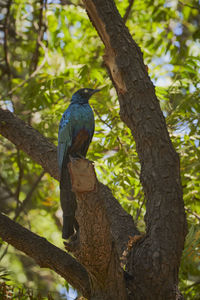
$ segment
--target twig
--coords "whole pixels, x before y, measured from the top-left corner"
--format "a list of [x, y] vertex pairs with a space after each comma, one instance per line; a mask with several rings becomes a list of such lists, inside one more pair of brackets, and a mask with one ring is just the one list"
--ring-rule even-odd
[[38, 27], [39, 25], [37, 39], [35, 50], [33, 54], [32, 61], [30, 65], [30, 74], [31, 72], [31, 71], [35, 71], [37, 68], [38, 63], [39, 59], [39, 49], [41, 44], [40, 43], [42, 42], [44, 33], [46, 29], [46, 26], [44, 22], [43, 21], [43, 12], [44, 8], [46, 9], [47, 4], [47, 0], [44, 1], [44, 5], [43, 2], [43, 0], [40, 0], [40, 9], [39, 16]]
[[134, 1], [135, 0], [129, 0], [129, 4], [123, 17], [124, 23], [126, 23], [130, 14]]
[[96, 108], [93, 107], [93, 109], [96, 114], [101, 122], [106, 125], [106, 126], [112, 130], [112, 126], [102, 119], [102, 118]]
[[10, 188], [6, 181], [2, 176], [0, 173], [0, 179], [1, 181], [4, 185], [5, 190], [6, 190], [10, 197], [15, 197], [15, 195]]
[[189, 8], [198, 10], [199, 11], [200, 11], [200, 7], [196, 6], [193, 6], [189, 4], [184, 3], [180, 1], [177, 2], [183, 6], [189, 7]]
[[39, 72], [42, 68], [46, 62], [47, 60], [47, 49], [44, 44], [43, 44], [41, 40], [39, 43], [43, 49], [45, 53], [45, 56], [41, 64], [31, 73], [29, 77], [16, 86], [10, 91], [5, 95], [1, 98], [12, 95], [17, 89], [22, 87], [22, 86], [33, 78], [34, 78], [37, 73], [39, 73]]
[[6, 247], [3, 252], [1, 256], [0, 257], [0, 262], [6, 254], [8, 250], [9, 244], [7, 244]]
[[189, 213], [196, 217], [200, 223], [200, 217], [197, 213], [192, 211], [188, 208], [185, 207], [185, 210]]
[[[93, 109], [95, 113], [98, 117], [100, 121], [104, 124], [110, 129], [112, 130], [113, 126], [112, 128], [112, 125], [108, 124], [105, 120], [103, 120], [96, 108], [93, 107]], [[123, 145], [119, 137], [117, 135], [117, 139], [121, 147], [122, 149], [123, 147]], [[124, 147], [125, 151], [126, 152], [127, 152], [125, 148]]]
[[[45, 171], [42, 171], [40, 175], [36, 180], [32, 187], [28, 193], [25, 199], [20, 206], [18, 204], [16, 209], [15, 211], [15, 215], [13, 219], [13, 221], [17, 221], [16, 220], [24, 209], [27, 204], [30, 200], [32, 196], [33, 192], [34, 192], [38, 185], [45, 173]], [[7, 246], [2, 254], [0, 258], [0, 262], [6, 254], [8, 250], [9, 245], [7, 245]]]
[[19, 196], [21, 188], [21, 184], [23, 176], [23, 168], [21, 162], [20, 154], [20, 150], [18, 148], [17, 151], [17, 162], [19, 170], [18, 181], [17, 187], [16, 189], [15, 196], [17, 204], [17, 209], [20, 203], [19, 200]]
[[[67, 0], [61, 0], [60, 3], [60, 4], [64, 6], [65, 5], [72, 5], [76, 7], [79, 7], [84, 8], [84, 5], [80, 3], [78, 3], [76, 4], [71, 1]], [[48, 4], [55, 4], [52, 2], [50, 3]]]
[[6, 195], [0, 198], [0, 199], [2, 202], [10, 198], [12, 196], [10, 195]]
[[12, 0], [9, 0], [6, 7], [7, 10], [5, 18], [4, 29], [4, 54], [6, 66], [7, 70], [6, 71], [8, 75], [9, 79], [11, 75], [9, 60], [8, 55], [8, 29], [10, 12], [10, 8], [12, 3]]
[[[45, 20], [43, 25], [43, 29], [40, 27], [39, 26], [40, 33], [38, 36], [37, 43], [35, 52], [36, 54], [36, 51], [39, 51], [39, 45], [42, 47], [45, 53], [45, 56], [42, 62], [38, 67], [38, 62], [39, 56], [36, 64], [34, 64], [33, 72], [29, 75], [30, 76], [12, 89], [6, 94], [1, 97], [1, 99], [5, 97], [10, 96], [19, 88], [20, 88], [26, 83], [32, 79], [42, 68], [46, 62], [47, 58], [47, 49], [43, 43], [42, 44], [42, 40], [44, 33], [44, 32], [46, 28], [46, 20]], [[43, 2], [42, 5], [42, 14], [40, 9], [40, 19], [41, 19], [43, 11]], [[47, 0], [45, 0], [45, 4], [44, 5], [45, 9], [47, 9]], [[41, 1], [42, 3], [42, 0]], [[30, 68], [31, 70], [31, 67]]]
[[17, 207], [14, 218], [13, 217], [14, 222], [19, 216], [22, 211], [23, 211], [27, 204], [30, 200], [33, 194], [33, 193], [37, 187], [45, 173], [45, 171], [42, 171], [38, 178], [36, 180], [31, 188], [28, 193], [25, 199], [20, 206], [21, 207]]
[[184, 290], [187, 290], [195, 286], [200, 284], [200, 280], [197, 281], [192, 284], [185, 287]]
[[[145, 202], [145, 197], [144, 197], [142, 202], [138, 210], [137, 209], [137, 214], [135, 220], [136, 225], [137, 223], [137, 222], [142, 210], [142, 208]], [[139, 196], [141, 197], [141, 193]]]
[[[5, 74], [7, 74], [8, 78], [8, 89], [9, 91], [12, 87], [12, 82], [11, 80], [12, 76], [10, 64], [9, 59], [8, 51], [9, 49], [8, 45], [9, 29], [9, 25], [10, 9], [12, 4], [12, 0], [8, 0], [6, 7], [7, 10], [5, 18], [4, 27], [4, 46], [3, 44], [4, 51], [5, 69]], [[11, 102], [14, 110], [14, 104], [11, 96]], [[0, 77], [3, 77], [3, 73], [2, 76]]]
[[8, 96], [9, 96], [15, 91], [19, 88], [21, 87], [30, 80], [41, 70], [44, 65], [46, 61], [46, 56], [45, 56], [43, 61], [42, 62], [38, 67], [29, 77], [19, 84], [12, 89], [7, 95]]

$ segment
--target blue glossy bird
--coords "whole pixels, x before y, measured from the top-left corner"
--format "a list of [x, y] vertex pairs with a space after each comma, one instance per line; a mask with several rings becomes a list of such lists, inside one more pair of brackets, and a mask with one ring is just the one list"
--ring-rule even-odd
[[78, 224], [75, 217], [76, 205], [77, 207], [75, 195], [71, 190], [71, 184], [69, 172], [67, 165], [70, 160], [70, 156], [75, 157], [86, 156], [88, 148], [91, 142], [94, 132], [95, 123], [94, 120], [94, 115], [92, 109], [89, 104], [88, 101], [93, 94], [99, 91], [98, 89], [83, 88], [74, 93], [71, 99], [71, 103], [63, 115], [60, 122], [58, 136], [58, 161], [60, 172], [60, 197], [61, 205], [63, 212], [63, 226], [62, 235], [63, 239], [67, 239], [78, 231]]

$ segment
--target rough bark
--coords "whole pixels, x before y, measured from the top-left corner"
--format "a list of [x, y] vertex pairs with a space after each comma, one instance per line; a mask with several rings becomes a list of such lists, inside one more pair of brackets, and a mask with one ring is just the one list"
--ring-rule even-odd
[[111, 78], [118, 94], [120, 106], [120, 115], [123, 120], [131, 130], [136, 143], [137, 151], [141, 165], [141, 180], [147, 201], [147, 207], [145, 219], [146, 225], [146, 237], [132, 249], [132, 254], [130, 257], [128, 269], [132, 274], [133, 278], [131, 288], [133, 295], [133, 299], [176, 299], [177, 295], [178, 272], [182, 250], [184, 245], [184, 240], [186, 233], [186, 221], [182, 196], [182, 190], [179, 169], [179, 158], [170, 140], [164, 117], [161, 111], [160, 106], [155, 94], [155, 90], [146, 70], [140, 49], [132, 38], [112, 0], [100, 1], [102, 0], [83, 0], [90, 19], [95, 27], [105, 46], [105, 55], [104, 59]]
[[44, 238], [37, 235], [11, 220], [6, 216], [0, 213], [0, 235], [3, 240], [10, 244], [17, 249], [23, 252], [35, 260], [37, 264], [41, 267], [45, 268], [49, 268], [53, 270], [67, 280], [71, 285], [75, 287], [83, 293], [86, 297], [90, 295], [90, 286], [88, 274], [84, 267], [79, 263], [70, 255], [50, 243]]
[[43, 167], [45, 171], [49, 173], [53, 177], [56, 179], [59, 179], [59, 174], [57, 160], [56, 151], [56, 147], [50, 142], [41, 134], [36, 130], [17, 117], [8, 110], [4, 110], [0, 108], [0, 133], [14, 144], [20, 149], [29, 155], [32, 159]]
[[[147, 201], [147, 207], [145, 219], [146, 225], [146, 235], [133, 246], [128, 258], [127, 271], [133, 276], [129, 278], [126, 292], [123, 274], [119, 266], [119, 258], [128, 240], [128, 235], [135, 235], [137, 231], [130, 217], [122, 209], [110, 192], [108, 188], [97, 182], [97, 190], [87, 193], [77, 193], [77, 199], [78, 203], [77, 216], [80, 226], [80, 235], [79, 244], [72, 250], [79, 261], [84, 265], [90, 279], [90, 299], [131, 299], [144, 300], [179, 299], [179, 293], [177, 288], [178, 280], [178, 272], [186, 231], [186, 222], [183, 203], [181, 183], [179, 171], [179, 158], [170, 140], [165, 121], [155, 94], [155, 90], [144, 65], [141, 51], [129, 33], [112, 0], [83, 0], [84, 4], [90, 19], [97, 31], [105, 46], [105, 53], [104, 60], [111, 78], [118, 94], [120, 106], [120, 116], [131, 130], [134, 137], [141, 166], [141, 180]], [[55, 147], [37, 132], [20, 121], [9, 112], [0, 111], [0, 132], [44, 167], [46, 171], [56, 178], [58, 177]]]
[[[78, 289], [86, 296], [90, 299], [114, 299], [120, 295], [120, 299], [126, 299], [124, 276], [121, 268], [119, 259], [128, 242], [129, 236], [133, 236], [139, 233], [135, 226], [131, 216], [126, 213], [118, 202], [113, 196], [109, 188], [97, 181], [97, 187], [94, 191], [87, 193], [77, 193], [78, 206], [77, 215], [80, 227], [80, 243], [74, 248], [72, 244], [67, 247], [84, 266], [90, 281], [89, 296], [88, 293], [88, 288], [83, 281], [82, 286], [77, 284], [75, 279], [73, 279], [73, 286]], [[55, 178], [59, 178], [57, 163], [57, 156], [56, 147], [52, 144], [36, 130], [29, 126], [9, 111], [0, 109], [0, 133], [7, 138], [19, 148], [25, 152]], [[28, 243], [31, 239], [33, 234], [26, 229], [25, 232], [29, 232], [30, 236], [25, 241], [20, 231], [21, 227], [15, 227], [20, 230], [15, 230], [15, 236], [8, 225], [6, 234], [4, 234], [0, 225], [0, 236], [15, 247], [29, 255], [37, 261], [37, 255], [44, 257], [48, 251], [44, 248], [37, 245], [41, 239], [35, 239], [35, 251], [33, 252], [27, 250]], [[68, 281], [72, 282], [71, 274], [67, 275], [68, 269], [65, 274], [59, 271], [59, 268], [54, 266], [54, 260], [52, 260], [52, 265], [49, 259], [48, 267], [54, 270]], [[55, 247], [49, 243], [46, 242], [46, 247]], [[3, 215], [0, 215], [0, 223]], [[54, 255], [52, 250], [51, 255]], [[76, 272], [73, 276], [76, 277]], [[71, 263], [73, 266], [73, 259]]]
[[120, 265], [119, 255], [118, 255], [114, 236], [111, 231], [110, 221], [106, 211], [106, 203], [107, 195], [113, 197], [105, 192], [103, 185], [97, 184], [96, 192], [91, 193], [86, 198], [84, 194], [77, 194], [77, 199], [78, 207], [76, 215], [80, 228], [80, 242], [78, 247], [73, 252], [80, 262], [83, 264], [90, 274], [92, 291], [91, 296], [92, 299], [127, 299], [126, 295], [125, 286], [124, 273]]

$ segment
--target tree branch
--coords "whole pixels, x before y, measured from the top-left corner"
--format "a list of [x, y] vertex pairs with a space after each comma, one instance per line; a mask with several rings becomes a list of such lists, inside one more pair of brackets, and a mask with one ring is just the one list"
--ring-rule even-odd
[[[6, 181], [2, 176], [0, 173], [0, 179], [3, 184], [3, 187], [8, 194], [8, 197], [12, 197], [15, 198], [15, 195], [10, 188]], [[2, 201], [2, 198], [1, 199]]]
[[[94, 267], [96, 276], [100, 274], [100, 270], [104, 269], [104, 275], [107, 274], [104, 279], [108, 284], [109, 294], [117, 293], [117, 289], [113, 289], [113, 282], [117, 288], [118, 283], [124, 281], [122, 270], [120, 269], [119, 258], [126, 246], [130, 235], [139, 234], [131, 216], [124, 211], [119, 203], [113, 196], [109, 188], [98, 182], [98, 188], [93, 192], [77, 196], [78, 204], [77, 214], [80, 225], [80, 244], [82, 251], [73, 251], [79, 260], [89, 271], [90, 277], [95, 275], [90, 269]], [[19, 148], [27, 153], [33, 159], [37, 162], [42, 165], [46, 172], [49, 172], [54, 178], [59, 179], [57, 163], [57, 158], [56, 147], [38, 132], [11, 113], [11, 112], [0, 109], [0, 133], [11, 141]], [[100, 259], [98, 265], [94, 266], [93, 261], [100, 257], [99, 254], [100, 249], [97, 245], [102, 249], [106, 246], [109, 250], [103, 258], [107, 257], [107, 261], [104, 266], [104, 259]], [[91, 228], [96, 229], [105, 229], [106, 235], [96, 233], [86, 228]], [[112, 285], [108, 277], [115, 276], [112, 274], [117, 274], [118, 281], [112, 280]], [[16, 232], [17, 239], [23, 244], [24, 242]], [[89, 236], [90, 242], [86, 243], [84, 239]], [[13, 236], [7, 237], [6, 241], [11, 241]], [[93, 283], [99, 284], [97, 280], [92, 280]], [[97, 255], [94, 256], [94, 247], [96, 250]], [[88, 250], [92, 251], [90, 256], [88, 256]], [[110, 272], [105, 272], [105, 266], [107, 269]], [[2, 235], [0, 229], [0, 237]], [[115, 273], [111, 272], [115, 269]], [[105, 244], [105, 239], [108, 242]], [[96, 217], [100, 214], [100, 217]]]
[[123, 17], [124, 22], [125, 24], [128, 19], [131, 12], [132, 7], [134, 2], [134, 0], [129, 0], [129, 4]]
[[190, 214], [196, 217], [199, 222], [200, 222], [200, 215], [197, 214], [197, 213], [186, 207], [185, 206], [185, 210]]
[[37, 69], [37, 67], [39, 59], [39, 51], [45, 30], [46, 30], [46, 25], [43, 21], [43, 16], [44, 8], [46, 11], [47, 5], [47, 0], [40, 0], [40, 6], [39, 11], [38, 22], [37, 39], [35, 49], [30, 66], [30, 73], [31, 73]]
[[[107, 121], [103, 120], [99, 113], [97, 109], [93, 107], [93, 109], [96, 115], [98, 116], [99, 120], [111, 130], [112, 130], [113, 126], [112, 128], [112, 124], [111, 126]], [[121, 146], [122, 149], [123, 147], [123, 145], [118, 135], [117, 137], [117, 141], [118, 141], [120, 146]]]
[[17, 210], [18, 208], [20, 203], [19, 198], [20, 193], [21, 189], [21, 185], [24, 172], [21, 161], [20, 152], [19, 148], [18, 150], [17, 148], [17, 162], [19, 171], [17, 172], [19, 172], [18, 176], [18, 180], [17, 187], [15, 192], [15, 196], [17, 204]]
[[177, 2], [180, 4], [180, 5], [188, 7], [192, 9], [196, 9], [196, 10], [200, 11], [200, 7], [199, 6], [195, 6], [185, 3], [184, 3], [180, 1]]
[[[186, 232], [186, 222], [183, 203], [180, 176], [179, 158], [171, 142], [155, 91], [144, 64], [141, 50], [132, 38], [117, 9], [113, 0], [83, 0], [85, 7], [90, 18], [105, 46], [105, 54], [104, 59], [108, 70], [119, 97], [121, 118], [131, 130], [134, 137], [141, 165], [141, 179], [147, 201], [147, 210], [145, 218], [146, 226], [146, 236], [132, 247], [129, 259], [129, 269], [133, 275], [131, 290], [137, 299], [155, 299], [155, 290], [160, 299], [166, 297], [166, 292], [169, 299], [175, 299], [177, 292], [175, 287], [178, 281], [178, 270]], [[47, 141], [43, 136], [10, 113], [0, 111], [0, 118], [5, 117], [0, 123], [0, 132], [39, 163], [53, 176], [58, 178], [56, 151], [55, 147]], [[103, 230], [107, 233], [108, 223], [112, 234], [105, 240], [110, 243], [106, 245], [112, 259], [115, 255], [110, 247], [111, 239], [118, 233], [122, 233], [122, 243], [127, 240], [128, 234], [135, 231], [135, 227], [120, 206], [118, 212], [114, 211], [117, 204], [116, 198], [110, 201], [110, 197], [101, 199], [103, 191], [100, 184], [95, 194], [86, 195], [86, 201], [79, 202], [82, 206], [78, 216], [80, 222], [84, 221], [89, 223], [80, 227], [80, 232], [92, 224], [81, 213], [85, 208], [91, 201], [90, 221], [94, 219], [93, 241], [102, 246], [102, 236], [100, 243], [94, 234], [102, 226], [101, 220], [105, 220]], [[117, 219], [121, 212], [129, 225], [126, 232], [116, 226]], [[88, 268], [92, 277], [91, 257], [87, 260], [87, 250], [82, 243], [85, 256], [82, 260]], [[102, 218], [95, 219], [95, 206], [102, 214]], [[120, 246], [115, 238], [113, 242], [116, 243], [118, 253], [120, 253]], [[116, 261], [110, 260], [114, 270], [117, 265]], [[85, 231], [85, 239], [92, 234]], [[94, 266], [95, 276], [98, 277], [96, 266]], [[93, 203], [90, 196], [98, 200]], [[82, 201], [84, 197], [80, 196], [78, 200]], [[95, 254], [99, 252], [95, 248]]]
[[[13, 221], [16, 221], [19, 216], [23, 211], [25, 208], [27, 204], [30, 200], [32, 196], [33, 193], [37, 187], [40, 181], [45, 173], [43, 170], [42, 172], [36, 180], [31, 188], [23, 202], [22, 201], [21, 205], [17, 205], [16, 209], [15, 210]], [[8, 248], [9, 245], [7, 245], [7, 246], [0, 258], [0, 262], [2, 258], [6, 255]], [[0, 249], [2, 245], [0, 243]]]
[[[149, 77], [143, 61], [143, 56], [141, 50], [132, 38], [117, 9], [113, 0], [107, 0], [102, 2], [101, 0], [83, 0], [89, 17], [105, 46], [105, 51], [104, 60], [110, 76], [118, 94], [120, 106], [120, 116], [130, 129], [135, 140], [137, 152], [141, 163], [141, 180], [147, 202], [147, 209], [145, 218], [146, 226], [146, 237], [139, 243], [133, 247], [132, 260], [130, 259], [134, 280], [132, 285], [133, 293], [138, 294], [141, 292], [141, 281], [145, 285], [148, 292], [160, 289], [160, 298], [165, 297], [166, 290], [168, 290], [168, 297], [174, 300], [175, 294], [174, 286], [178, 281], [178, 269], [183, 248], [187, 228], [182, 195], [182, 190], [180, 176], [179, 158], [173, 146], [168, 133], [164, 117], [161, 111], [154, 87]], [[153, 299], [149, 293], [147, 299]], [[143, 294], [143, 299], [146, 298]]]
[[[14, 144], [20, 149], [27, 153], [30, 157], [44, 168], [45, 172], [49, 173], [53, 177], [58, 180], [59, 179], [59, 175], [57, 159], [57, 151], [55, 146], [51, 143], [42, 135], [36, 130], [21, 120], [8, 110], [4, 110], [0, 108], [0, 133]], [[138, 234], [138, 231], [130, 215], [126, 213], [116, 199], [113, 197], [108, 199], [106, 204], [107, 208], [107, 213], [113, 221], [113, 226], [112, 231], [118, 233], [121, 238], [120, 242], [118, 239], [119, 244], [117, 247], [121, 253], [122, 247], [127, 243], [129, 234], [130, 235]], [[118, 221], [121, 216], [127, 227], [120, 230]]]
[[6, 7], [7, 10], [5, 18], [4, 29], [4, 54], [6, 67], [6, 71], [8, 75], [9, 81], [10, 79], [11, 74], [10, 67], [8, 53], [8, 29], [9, 23], [10, 9], [12, 2], [12, 0], [8, 0]]
[[4, 110], [0, 108], [0, 133], [14, 144], [20, 149], [26, 153], [35, 161], [43, 167], [46, 172], [56, 179], [59, 179], [59, 173], [58, 169], [57, 158], [56, 147], [37, 131], [23, 121], [18, 118], [13, 114], [10, 111]]
[[38, 265], [43, 268], [49, 268], [53, 270], [60, 275], [65, 279], [74, 287], [78, 290], [87, 298], [90, 293], [90, 287], [89, 280], [87, 272], [81, 264], [77, 262], [74, 258], [62, 250], [51, 244], [46, 239], [39, 236], [26, 229], [17, 223], [11, 220], [6, 216], [0, 213], [0, 234], [3, 240], [10, 244], [17, 249], [23, 252], [35, 260]]
[[15, 215], [13, 220], [16, 221], [19, 216], [23, 210], [24, 210], [31, 198], [34, 192], [41, 180], [45, 173], [43, 170], [40, 175], [38, 177], [29, 191], [26, 197], [23, 202], [22, 202], [20, 206], [18, 206], [15, 212]]

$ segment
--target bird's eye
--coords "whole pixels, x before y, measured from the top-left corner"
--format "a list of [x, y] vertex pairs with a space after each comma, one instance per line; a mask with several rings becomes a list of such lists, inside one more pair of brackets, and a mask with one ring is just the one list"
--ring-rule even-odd
[[86, 89], [85, 88], [84, 93], [88, 93], [88, 90]]

